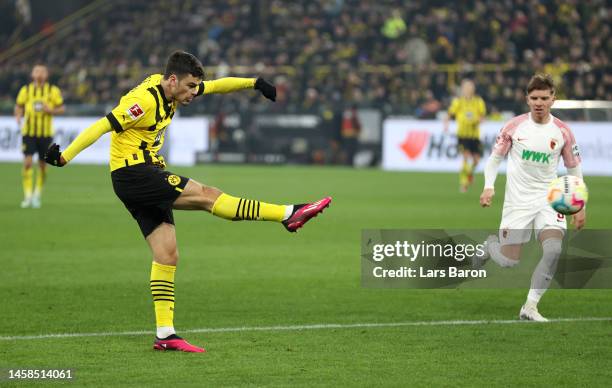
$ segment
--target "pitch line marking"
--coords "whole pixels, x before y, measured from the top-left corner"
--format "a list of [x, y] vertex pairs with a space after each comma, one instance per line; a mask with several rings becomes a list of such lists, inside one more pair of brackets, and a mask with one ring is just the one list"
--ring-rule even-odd
[[[452, 320], [430, 321], [412, 321], [380, 323], [324, 324], [291, 325], [239, 327], [213, 328], [204, 328], [180, 330], [180, 333], [218, 333], [241, 332], [274, 331], [290, 331], [332, 329], [374, 328], [412, 327], [417, 326], [451, 326], [517, 324], [545, 324], [567, 322], [593, 322], [608, 321], [612, 322], [612, 317], [583, 317], [581, 318], [561, 318], [551, 319], [547, 322], [536, 322], [516, 320]], [[74, 333], [63, 333], [16, 336], [0, 336], [0, 341], [30, 340], [43, 339], [70, 338], [95, 337], [124, 336], [149, 335], [154, 335], [155, 331], [127, 331], [123, 332]]]

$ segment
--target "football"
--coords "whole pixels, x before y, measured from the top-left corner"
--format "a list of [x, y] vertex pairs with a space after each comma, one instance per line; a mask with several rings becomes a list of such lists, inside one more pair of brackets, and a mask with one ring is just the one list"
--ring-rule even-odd
[[547, 198], [548, 202], [553, 209], [559, 213], [569, 215], [577, 213], [585, 206], [588, 200], [588, 190], [583, 180], [575, 176], [568, 175], [559, 177], [552, 181], [549, 187]]

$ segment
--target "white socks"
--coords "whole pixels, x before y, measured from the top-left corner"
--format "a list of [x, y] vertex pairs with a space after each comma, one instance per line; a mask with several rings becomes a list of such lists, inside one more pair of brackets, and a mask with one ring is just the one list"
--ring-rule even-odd
[[293, 213], [294, 205], [286, 205], [285, 208], [285, 213], [283, 219], [283, 221], [287, 220]]
[[549, 287], [554, 276], [559, 258], [562, 252], [562, 240], [554, 238], [549, 238], [542, 242], [543, 253], [540, 261], [533, 272], [530, 290], [527, 297], [527, 301], [537, 304], [543, 295]]
[[157, 327], [157, 331], [156, 334], [157, 338], [162, 339], [166, 338], [172, 334], [176, 334], [175, 330], [173, 326], [163, 326], [161, 327]]
[[519, 260], [513, 260], [507, 257], [501, 253], [501, 246], [498, 240], [489, 239], [491, 240], [487, 240], [488, 244], [488, 247], [490, 258], [502, 267], [512, 267], [516, 266], [519, 262]]

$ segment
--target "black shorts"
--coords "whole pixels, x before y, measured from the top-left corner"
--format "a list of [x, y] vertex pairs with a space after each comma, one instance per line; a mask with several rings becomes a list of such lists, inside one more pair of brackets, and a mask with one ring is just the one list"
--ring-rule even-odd
[[139, 164], [137, 165], [120, 168], [111, 173], [112, 182], [115, 193], [124, 204], [138, 224], [145, 238], [158, 226], [162, 223], [174, 224], [172, 206], [185, 187], [189, 179], [185, 177], [176, 175], [152, 165]]
[[44, 156], [52, 142], [53, 138], [51, 137], [44, 137], [22, 136], [22, 150], [25, 156], [30, 156], [38, 152], [39, 160], [44, 160]]
[[482, 145], [479, 139], [475, 138], [464, 138], [458, 137], [458, 145], [459, 151], [463, 152], [464, 151], [468, 151], [473, 154], [477, 154], [482, 156]]

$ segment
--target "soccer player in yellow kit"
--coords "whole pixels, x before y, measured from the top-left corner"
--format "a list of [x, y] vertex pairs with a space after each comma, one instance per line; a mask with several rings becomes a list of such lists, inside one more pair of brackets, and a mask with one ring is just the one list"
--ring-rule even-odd
[[111, 176], [114, 190], [138, 224], [153, 254], [150, 283], [154, 304], [157, 328], [154, 350], [178, 350], [188, 352], [205, 352], [203, 348], [192, 345], [176, 335], [173, 324], [175, 295], [174, 290], [174, 278], [178, 257], [175, 230], [172, 210], [203, 210], [228, 220], [256, 220], [281, 222], [288, 231], [294, 232], [330, 205], [331, 197], [326, 197], [313, 203], [296, 205], [278, 205], [231, 196], [214, 187], [204, 185], [188, 178], [165, 171], [165, 161], [158, 153], [163, 144], [165, 132], [173, 117], [178, 104], [187, 105], [197, 96], [214, 93], [225, 93], [246, 89], [256, 89], [266, 98], [275, 101], [277, 89], [262, 78], [224, 78], [203, 82], [204, 72], [201, 62], [189, 53], [177, 51], [169, 57], [164, 74], [154, 74], [123, 96], [119, 104], [109, 114], [86, 129], [62, 153], [56, 144], [50, 147], [45, 157], [48, 163], [61, 167], [104, 134], [112, 131], [110, 159]]
[[[41, 198], [43, 186], [46, 178], [46, 165], [44, 159], [44, 155], [52, 142], [53, 131], [52, 122], [52, 116], [64, 113], [65, 109], [60, 89], [56, 86], [48, 83], [48, 68], [40, 63], [33, 67], [31, 75], [33, 82], [22, 87], [17, 96], [14, 114], [18, 126], [21, 126], [22, 119], [25, 119], [21, 128], [22, 136], [22, 148], [24, 155], [24, 161], [22, 174], [24, 198], [21, 204], [22, 208], [32, 207], [38, 209], [41, 205]], [[38, 153], [38, 170], [35, 187], [33, 187], [33, 157], [34, 153]]]
[[[473, 174], [482, 154], [482, 146], [480, 140], [480, 125], [486, 114], [486, 106], [482, 98], [475, 94], [475, 86], [472, 80], [464, 79], [461, 85], [461, 97], [454, 98], [448, 111], [448, 114], [456, 119], [457, 123], [457, 131], [458, 145], [463, 157], [462, 166], [459, 177], [461, 193], [467, 191], [468, 186], [473, 182]], [[446, 117], [444, 129], [447, 132], [450, 117]]]

